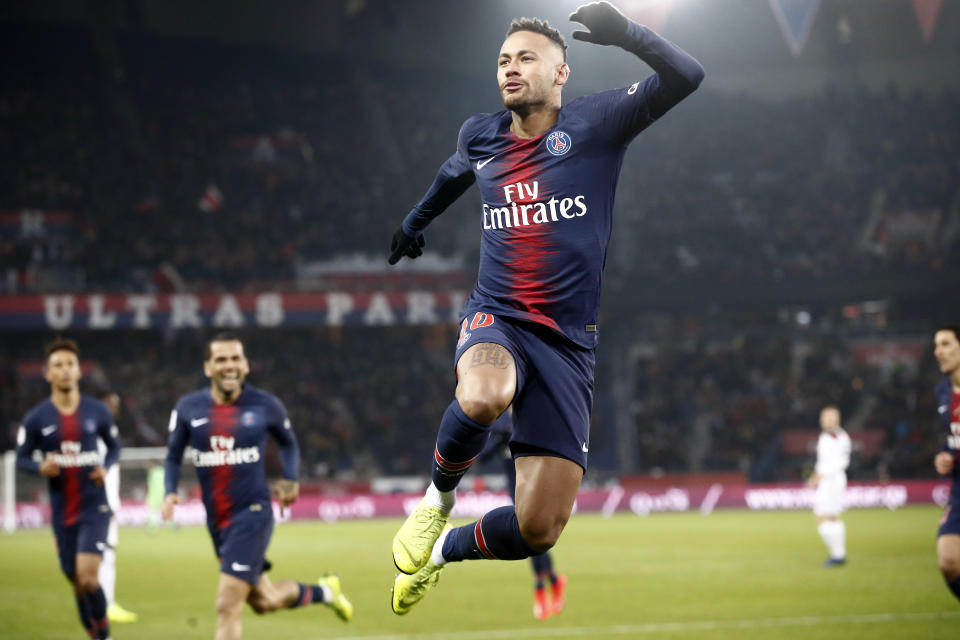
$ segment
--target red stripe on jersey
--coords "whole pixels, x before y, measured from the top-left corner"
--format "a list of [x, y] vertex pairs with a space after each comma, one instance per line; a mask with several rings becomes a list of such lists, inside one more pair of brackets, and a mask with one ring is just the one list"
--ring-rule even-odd
[[[211, 467], [214, 518], [218, 528], [229, 527], [232, 504], [232, 500], [229, 491], [233, 476], [233, 468], [229, 465], [220, 465]], [[214, 404], [211, 413], [211, 426], [209, 436], [231, 436], [237, 421], [235, 407], [231, 405], [224, 405]]]
[[[507, 254], [502, 260], [508, 268], [509, 287], [514, 302], [529, 315], [529, 319], [562, 333], [556, 321], [547, 315], [549, 305], [555, 301], [555, 290], [547, 282], [554, 275], [553, 259], [560, 251], [550, 250], [556, 245], [550, 236], [557, 231], [552, 224], [534, 224], [527, 226], [515, 226], [507, 230], [503, 242]], [[549, 201], [549, 186], [543, 179], [543, 170], [538, 149], [544, 138], [540, 136], [532, 139], [517, 139], [518, 143], [504, 155], [503, 174], [510, 177], [499, 186], [539, 183], [535, 197], [527, 192], [515, 189], [516, 193], [512, 199], [518, 206]]]
[[435, 447], [435, 459], [438, 465], [439, 466], [446, 471], [455, 472], [464, 470], [471, 466], [476, 459], [477, 456], [465, 462], [461, 462], [457, 463], [448, 461], [442, 457], [438, 450]]
[[[64, 526], [70, 526], [76, 524], [80, 516], [82, 497], [81, 474], [86, 470], [81, 467], [67, 467], [61, 469], [64, 503]], [[78, 418], [79, 408], [73, 414], [67, 415], [60, 413], [60, 420], [61, 442], [66, 441], [80, 442], [81, 436]]]
[[482, 518], [476, 522], [474, 534], [477, 546], [481, 553], [488, 559], [497, 559], [495, 555], [489, 549], [484, 538], [482, 530]]

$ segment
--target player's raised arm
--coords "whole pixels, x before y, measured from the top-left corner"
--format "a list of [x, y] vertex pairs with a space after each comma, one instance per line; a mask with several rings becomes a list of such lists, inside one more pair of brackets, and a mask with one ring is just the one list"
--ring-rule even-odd
[[650, 66], [656, 73], [644, 81], [635, 93], [644, 98], [651, 117], [654, 121], [696, 89], [704, 77], [704, 69], [697, 60], [650, 29], [629, 19], [608, 2], [594, 2], [580, 7], [569, 16], [570, 20], [584, 25], [589, 31], [575, 31], [572, 35], [574, 39], [595, 44], [618, 46], [634, 54]]
[[422, 232], [433, 219], [442, 213], [474, 183], [475, 179], [468, 157], [464, 138], [465, 124], [459, 134], [457, 151], [445, 161], [439, 170], [433, 183], [422, 199], [408, 214], [393, 236], [390, 249], [389, 264], [395, 264], [404, 256], [414, 259], [422, 254], [422, 248], [425, 243]]

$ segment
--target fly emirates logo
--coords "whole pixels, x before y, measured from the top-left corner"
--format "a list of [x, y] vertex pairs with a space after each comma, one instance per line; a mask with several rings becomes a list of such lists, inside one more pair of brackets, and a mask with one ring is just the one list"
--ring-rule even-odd
[[98, 451], [82, 451], [82, 443], [75, 441], [61, 441], [61, 453], [54, 453], [53, 458], [61, 468], [72, 467], [80, 467], [95, 466], [100, 464], [100, 455]]
[[518, 182], [503, 187], [507, 207], [494, 207], [483, 202], [483, 229], [497, 229], [544, 224], [584, 216], [587, 212], [584, 195], [565, 198], [552, 197], [545, 201], [538, 201], [539, 193], [538, 180], [531, 183]]
[[234, 448], [236, 438], [228, 436], [210, 436], [210, 451], [192, 450], [192, 461], [196, 467], [207, 467], [256, 463], [260, 461], [260, 452], [257, 446]]

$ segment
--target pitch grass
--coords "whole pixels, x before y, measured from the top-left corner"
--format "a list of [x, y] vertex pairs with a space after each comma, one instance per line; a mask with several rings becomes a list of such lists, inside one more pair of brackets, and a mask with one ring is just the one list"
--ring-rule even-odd
[[[336, 638], [480, 640], [484, 638], [650, 638], [797, 639], [960, 638], [960, 605], [945, 588], [935, 562], [935, 534], [940, 511], [932, 506], [895, 510], [864, 510], [847, 513], [850, 563], [842, 569], [822, 569], [825, 553], [809, 512], [759, 513], [729, 510], [705, 517], [695, 513], [602, 517], [587, 514], [574, 516], [554, 554], [557, 567], [569, 576], [568, 607], [561, 615], [541, 623], [532, 617], [530, 564], [478, 561], [449, 566], [436, 590], [405, 618], [392, 615], [388, 603], [394, 574], [389, 544], [399, 520], [279, 524], [268, 555], [274, 564], [273, 577], [312, 581], [325, 570], [337, 570], [357, 609], [353, 623], [344, 624], [322, 605], [260, 617], [245, 611], [245, 637], [306, 640]], [[120, 603], [141, 615], [138, 624], [113, 626], [114, 640], [213, 638], [217, 568], [203, 527], [177, 531], [120, 530], [118, 591]], [[0, 638], [20, 639], [83, 638], [69, 588], [57, 569], [51, 532], [44, 529], [0, 537]]]

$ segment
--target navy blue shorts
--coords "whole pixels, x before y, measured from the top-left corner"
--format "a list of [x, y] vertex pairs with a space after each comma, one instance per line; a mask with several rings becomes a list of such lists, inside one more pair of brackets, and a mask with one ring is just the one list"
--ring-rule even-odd
[[514, 458], [529, 455], [550, 455], [571, 460], [586, 470], [594, 383], [595, 350], [579, 347], [545, 326], [480, 312], [470, 315], [461, 321], [459, 338], [455, 354], [455, 365], [466, 350], [475, 344], [486, 342], [499, 344], [510, 352], [516, 364], [517, 376], [517, 390], [513, 402], [513, 434], [509, 443]]
[[960, 505], [956, 502], [950, 501], [944, 509], [943, 515], [940, 522], [940, 526], [938, 530], [938, 537], [945, 534], [955, 534], [960, 535]]
[[253, 505], [260, 506], [260, 510], [246, 509], [232, 516], [230, 525], [222, 529], [209, 527], [216, 554], [220, 561], [220, 571], [238, 578], [256, 586], [259, 582], [260, 574], [269, 567], [264, 557], [271, 538], [274, 524], [271, 506]]
[[53, 528], [60, 565], [63, 573], [72, 576], [76, 574], [76, 554], [81, 553], [93, 553], [102, 556], [104, 550], [108, 548], [107, 540], [111, 514], [107, 513], [84, 514], [74, 525]]

